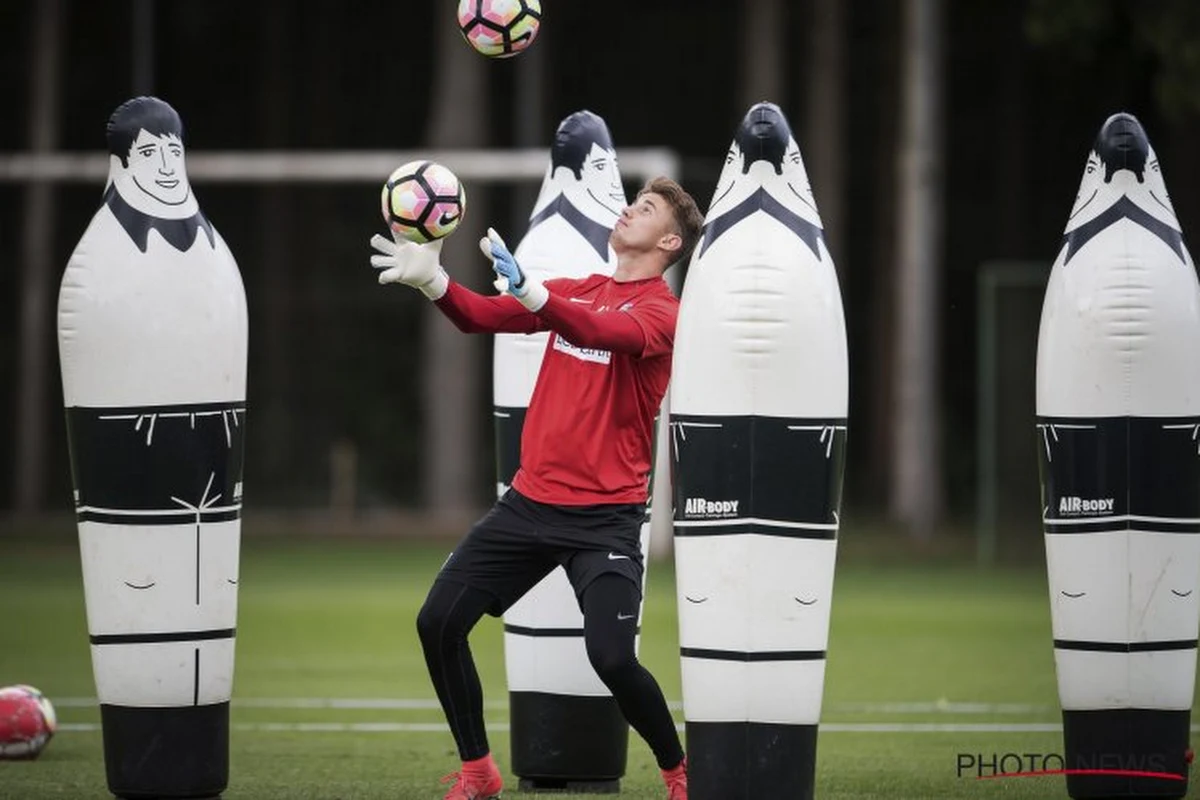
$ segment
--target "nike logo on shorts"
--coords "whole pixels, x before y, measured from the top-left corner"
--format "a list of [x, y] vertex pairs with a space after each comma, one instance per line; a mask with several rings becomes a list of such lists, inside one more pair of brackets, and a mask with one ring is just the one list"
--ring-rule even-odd
[[618, 621], [623, 621], [633, 619], [637, 614], [628, 614], [628, 615], [618, 612], [617, 617]]
[[610, 551], [607, 555], [608, 560], [617, 560], [624, 559], [628, 560], [629, 556], [615, 554], [615, 553]]

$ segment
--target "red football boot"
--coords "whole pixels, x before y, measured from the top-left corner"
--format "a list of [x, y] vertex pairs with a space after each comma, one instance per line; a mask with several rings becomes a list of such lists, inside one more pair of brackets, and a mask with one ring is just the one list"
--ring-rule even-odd
[[449, 774], [442, 779], [442, 783], [454, 782], [443, 800], [499, 800], [503, 787], [502, 776], [491, 755], [472, 761], [463, 763], [461, 771]]

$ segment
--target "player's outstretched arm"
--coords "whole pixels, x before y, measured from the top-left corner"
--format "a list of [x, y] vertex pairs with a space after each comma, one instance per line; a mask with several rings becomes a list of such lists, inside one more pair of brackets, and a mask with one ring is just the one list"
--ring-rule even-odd
[[497, 276], [496, 286], [502, 291], [506, 289], [547, 326], [577, 346], [601, 348], [637, 356], [643, 354], [646, 344], [646, 333], [632, 314], [601, 314], [552, 293], [539, 281], [526, 275], [495, 229], [489, 228], [487, 236], [481, 239], [480, 248], [491, 261]]
[[419, 289], [464, 333], [531, 333], [546, 329], [546, 325], [511, 296], [485, 297], [449, 279], [440, 262], [442, 239], [425, 244], [418, 244], [406, 241], [395, 241], [377, 234], [370, 241], [377, 253], [371, 256], [371, 264], [379, 271], [379, 284], [399, 283]]

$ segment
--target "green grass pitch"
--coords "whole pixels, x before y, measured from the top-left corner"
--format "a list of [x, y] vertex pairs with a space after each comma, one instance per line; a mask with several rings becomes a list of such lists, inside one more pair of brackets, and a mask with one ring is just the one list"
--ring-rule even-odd
[[[946, 558], [933, 562], [860, 556], [868, 548], [845, 548], [854, 531], [844, 531], [836, 579], [816, 784], [818, 798], [1066, 798], [1065, 783], [1059, 776], [978, 780], [976, 768], [959, 769], [960, 759], [1062, 752], [1044, 566], [982, 570]], [[437, 780], [457, 767], [456, 754], [427, 679], [415, 631], [415, 613], [450, 544], [347, 539], [301, 540], [248, 536], [243, 539], [231, 741], [231, 776], [225, 800], [439, 799], [446, 789]], [[108, 798], [92, 680], [78, 550], [72, 534], [40, 538], [0, 537], [0, 603], [10, 619], [0, 657], [0, 684], [32, 682], [56, 702], [61, 728], [40, 759], [32, 762], [0, 762], [0, 797], [4, 800], [87, 800]], [[671, 563], [651, 563], [640, 650], [642, 660], [658, 678], [682, 723], [675, 597]], [[486, 617], [471, 639], [485, 690], [492, 748], [506, 774], [506, 798], [527, 798], [508, 769], [507, 713], [501, 623]], [[663, 791], [651, 753], [634, 733], [620, 797], [663, 798]], [[1005, 771], [1018, 771], [1011, 757]]]

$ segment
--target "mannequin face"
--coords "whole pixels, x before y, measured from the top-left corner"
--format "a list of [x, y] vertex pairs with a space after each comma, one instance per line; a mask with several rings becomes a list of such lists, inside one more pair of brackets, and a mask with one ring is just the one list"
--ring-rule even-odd
[[159, 137], [142, 129], [131, 147], [127, 159], [126, 175], [133, 188], [147, 199], [166, 206], [180, 206], [190, 198], [190, 186], [186, 173], [184, 161], [184, 146], [178, 138], [170, 133]]
[[626, 204], [624, 189], [619, 176], [616, 153], [594, 142], [580, 169], [580, 178], [576, 180], [573, 172], [562, 166], [558, 170], [566, 170], [563, 183], [563, 193], [572, 204], [590, 218], [610, 225]]
[[815, 203], [812, 190], [798, 145], [794, 138], [789, 138], [787, 148], [777, 173], [775, 164], [762, 160], [753, 161], [747, 166], [739, 145], [735, 141], [730, 147], [709, 208], [709, 218], [715, 218], [735, 206], [760, 187], [764, 189], [784, 206], [809, 222], [820, 227], [821, 221]]
[[1072, 208], [1068, 224], [1068, 231], [1096, 217], [1123, 196], [1127, 196], [1145, 211], [1178, 229], [1178, 224], [1173, 207], [1167, 192], [1157, 157], [1151, 149], [1141, 182], [1132, 171], [1118, 169], [1106, 180], [1106, 167], [1094, 150], [1088, 157], [1079, 189]]

